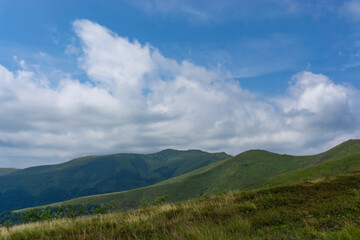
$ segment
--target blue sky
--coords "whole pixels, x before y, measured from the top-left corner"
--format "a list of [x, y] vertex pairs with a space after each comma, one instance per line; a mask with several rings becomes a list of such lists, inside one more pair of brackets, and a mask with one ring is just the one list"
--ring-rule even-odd
[[122, 152], [152, 152], [170, 147], [179, 149], [198, 148], [209, 151], [225, 151], [234, 155], [252, 147], [291, 154], [307, 154], [319, 152], [349, 138], [358, 138], [360, 134], [359, 122], [360, 56], [360, 0], [339, 1], [261, 0], [188, 1], [168, 0], [51, 1], [3, 0], [0, 4], [0, 102], [0, 167], [22, 167], [59, 162], [83, 155]]
[[[224, 71], [230, 71], [245, 87], [270, 94], [278, 89], [284, 90], [287, 86], [288, 79], [296, 72], [307, 70], [324, 73], [336, 82], [347, 82], [358, 88], [359, 84], [355, 78], [359, 71], [360, 59], [358, 55], [360, 50], [358, 22], [359, 18], [346, 13], [346, 1], [319, 1], [315, 4], [310, 1], [143, 1], [123, 1], [119, 0], [101, 1], [47, 1], [43, 0], [31, 1], [5, 1], [0, 2], [0, 26], [2, 30], [0, 34], [0, 41], [3, 53], [1, 59], [3, 65], [10, 67], [14, 65], [12, 61], [13, 54], [42, 64], [42, 59], [35, 55], [40, 52], [49, 54], [55, 66], [60, 66], [65, 71], [78, 73], [76, 69], [76, 59], [64, 56], [65, 46], [76, 40], [73, 35], [71, 23], [77, 19], [88, 19], [103, 25], [122, 36], [137, 40], [144, 44], [149, 43], [159, 49], [163, 55], [181, 61], [185, 59], [200, 65], [212, 67], [222, 66]], [[46, 65], [53, 65], [46, 59]]]

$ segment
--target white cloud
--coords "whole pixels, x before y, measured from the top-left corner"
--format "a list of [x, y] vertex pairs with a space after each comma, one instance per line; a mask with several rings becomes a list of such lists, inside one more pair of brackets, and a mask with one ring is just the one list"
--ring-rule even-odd
[[56, 86], [50, 85], [49, 80], [35, 70], [23, 69], [13, 72], [0, 65], [0, 149], [1, 153], [0, 162], [2, 166], [26, 166], [67, 160], [82, 155], [121, 152], [152, 152], [170, 147], [179, 149], [198, 148], [210, 151], [226, 151], [233, 154], [252, 148], [260, 148], [289, 153], [312, 153], [317, 152], [348, 138], [360, 136], [359, 126], [359, 93], [356, 89], [334, 84], [327, 76], [306, 72], [296, 74], [285, 96], [267, 101], [258, 99], [253, 93], [241, 88], [238, 82], [229, 80], [220, 73], [185, 61], [180, 63], [165, 57], [154, 47], [121, 37], [102, 26], [87, 20], [74, 21], [74, 31], [82, 44], [79, 62], [80, 66], [87, 74], [89, 82], [81, 82], [70, 77], [61, 79]]
[[357, 101], [355, 97], [358, 93], [353, 89], [343, 86], [334, 84], [329, 78], [321, 74], [314, 74], [310, 72], [303, 72], [293, 76], [293, 83], [289, 88], [289, 97], [285, 98], [280, 101], [280, 102], [286, 115], [292, 116], [288, 119], [288, 123], [294, 123], [298, 129], [308, 129], [313, 127], [317, 128], [334, 129], [350, 128], [355, 126], [357, 120], [354, 114], [356, 103], [353, 101]]
[[[84, 55], [82, 61], [82, 67], [87, 73], [91, 80], [104, 84], [109, 87], [115, 87], [114, 91], [119, 91], [123, 94], [133, 86], [138, 91], [137, 87], [143, 80], [144, 75], [150, 72], [152, 68], [152, 62], [150, 54], [150, 48], [148, 45], [142, 46], [136, 40], [130, 43], [128, 39], [119, 37], [105, 28], [97, 24], [95, 24], [87, 20], [79, 20], [74, 22], [74, 25], [76, 33], [83, 43], [83, 47]], [[129, 89], [123, 89], [127, 85]], [[116, 88], [121, 85], [122, 88]]]
[[297, 141], [300, 141], [302, 148], [306, 146], [314, 152], [319, 145], [330, 147], [333, 142], [339, 143], [350, 138], [359, 138], [359, 112], [357, 107], [360, 103], [359, 98], [360, 94], [358, 90], [333, 83], [329, 78], [321, 74], [316, 74], [309, 72], [302, 72], [293, 76], [292, 82], [288, 90], [288, 95], [280, 99], [275, 100], [281, 107], [283, 111], [286, 124], [286, 128], [299, 133]]

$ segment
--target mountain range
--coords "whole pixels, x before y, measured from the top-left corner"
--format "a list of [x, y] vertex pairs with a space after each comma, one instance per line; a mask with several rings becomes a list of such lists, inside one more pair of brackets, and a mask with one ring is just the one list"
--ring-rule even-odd
[[247, 189], [257, 189], [272, 186], [321, 179], [350, 171], [360, 170], [360, 140], [349, 140], [325, 152], [319, 154], [307, 156], [295, 156], [283, 154], [277, 154], [262, 150], [252, 150], [246, 151], [235, 156], [209, 165], [170, 179], [148, 186], [136, 189], [112, 193], [82, 197], [59, 203], [51, 204], [52, 207], [67, 204], [77, 205], [78, 204], [98, 204], [116, 201], [119, 208], [134, 208], [144, 202], [153, 202], [160, 196], [168, 196], [167, 201], [172, 202], [182, 201], [201, 196], [205, 194], [212, 194], [227, 191]]
[[311, 181], [317, 181], [347, 172], [360, 170], [360, 140], [349, 140], [329, 150], [319, 154], [306, 156], [295, 156], [284, 154], [278, 154], [262, 150], [248, 150], [233, 157], [225, 153], [209, 153], [198, 150], [179, 151], [170, 149], [152, 154], [118, 154], [102, 156], [93, 156], [76, 159], [62, 164], [29, 168], [21, 170], [13, 169], [0, 169], [0, 205], [2, 211], [44, 205], [54, 207], [62, 205], [72, 205], [87, 204], [92, 205], [107, 203], [116, 201], [117, 207], [124, 209], [134, 208], [145, 202], [150, 203], [162, 196], [167, 196], [167, 202], [176, 202], [225, 191], [258, 189], [271, 186], [283, 185]]
[[11, 210], [47, 204], [66, 200], [82, 196], [128, 190], [142, 187], [154, 184], [167, 179], [178, 176], [202, 167], [232, 157], [224, 153], [209, 153], [198, 150], [179, 151], [168, 149], [157, 153], [149, 154], [117, 154], [101, 156], [91, 156], [79, 158], [61, 164], [32, 167], [24, 169], [0, 169], [0, 211]]

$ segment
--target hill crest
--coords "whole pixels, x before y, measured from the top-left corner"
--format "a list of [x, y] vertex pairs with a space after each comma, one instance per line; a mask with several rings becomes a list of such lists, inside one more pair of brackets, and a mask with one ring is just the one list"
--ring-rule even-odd
[[82, 196], [128, 190], [151, 185], [169, 178], [180, 175], [215, 162], [231, 157], [230, 155], [219, 153], [209, 153], [197, 150], [182, 151], [172, 150], [166, 150], [168, 151], [149, 154], [133, 154], [125, 153], [97, 156], [82, 157], [60, 164], [40, 166], [17, 170], [0, 176], [0, 211], [36, 206], [70, 199]]
[[[285, 154], [278, 154], [263, 150], [249, 150], [235, 156], [209, 165], [170, 179], [143, 188], [130, 190], [124, 192], [112, 193], [102, 195], [90, 196], [71, 200], [66, 202], [66, 204], [79, 204], [84, 203], [97, 204], [114, 200], [119, 201], [119, 206], [126, 207], [134, 207], [139, 205], [141, 201], [154, 201], [157, 197], [167, 195], [170, 202], [182, 201], [209, 193], [215, 193], [225, 191], [244, 189], [277, 176], [321, 164], [329, 162], [334, 159], [341, 158], [345, 158], [352, 154], [360, 152], [360, 140], [350, 140], [319, 154], [307, 156], [293, 156]], [[360, 159], [353, 160], [360, 163]]]

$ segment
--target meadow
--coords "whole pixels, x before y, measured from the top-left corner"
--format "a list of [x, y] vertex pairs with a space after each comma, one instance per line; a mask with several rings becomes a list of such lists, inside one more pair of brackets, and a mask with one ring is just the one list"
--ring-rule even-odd
[[124, 212], [120, 210], [107, 214], [101, 214], [72, 218], [63, 218], [13, 226], [1, 227], [1, 239], [159, 239], [316, 239], [359, 239], [360, 233], [360, 172], [354, 172], [321, 180], [308, 181], [301, 183], [248, 191], [235, 191], [210, 195], [206, 194], [201, 197], [195, 199], [177, 203], [166, 203], [160, 202], [142, 206], [136, 210]]

